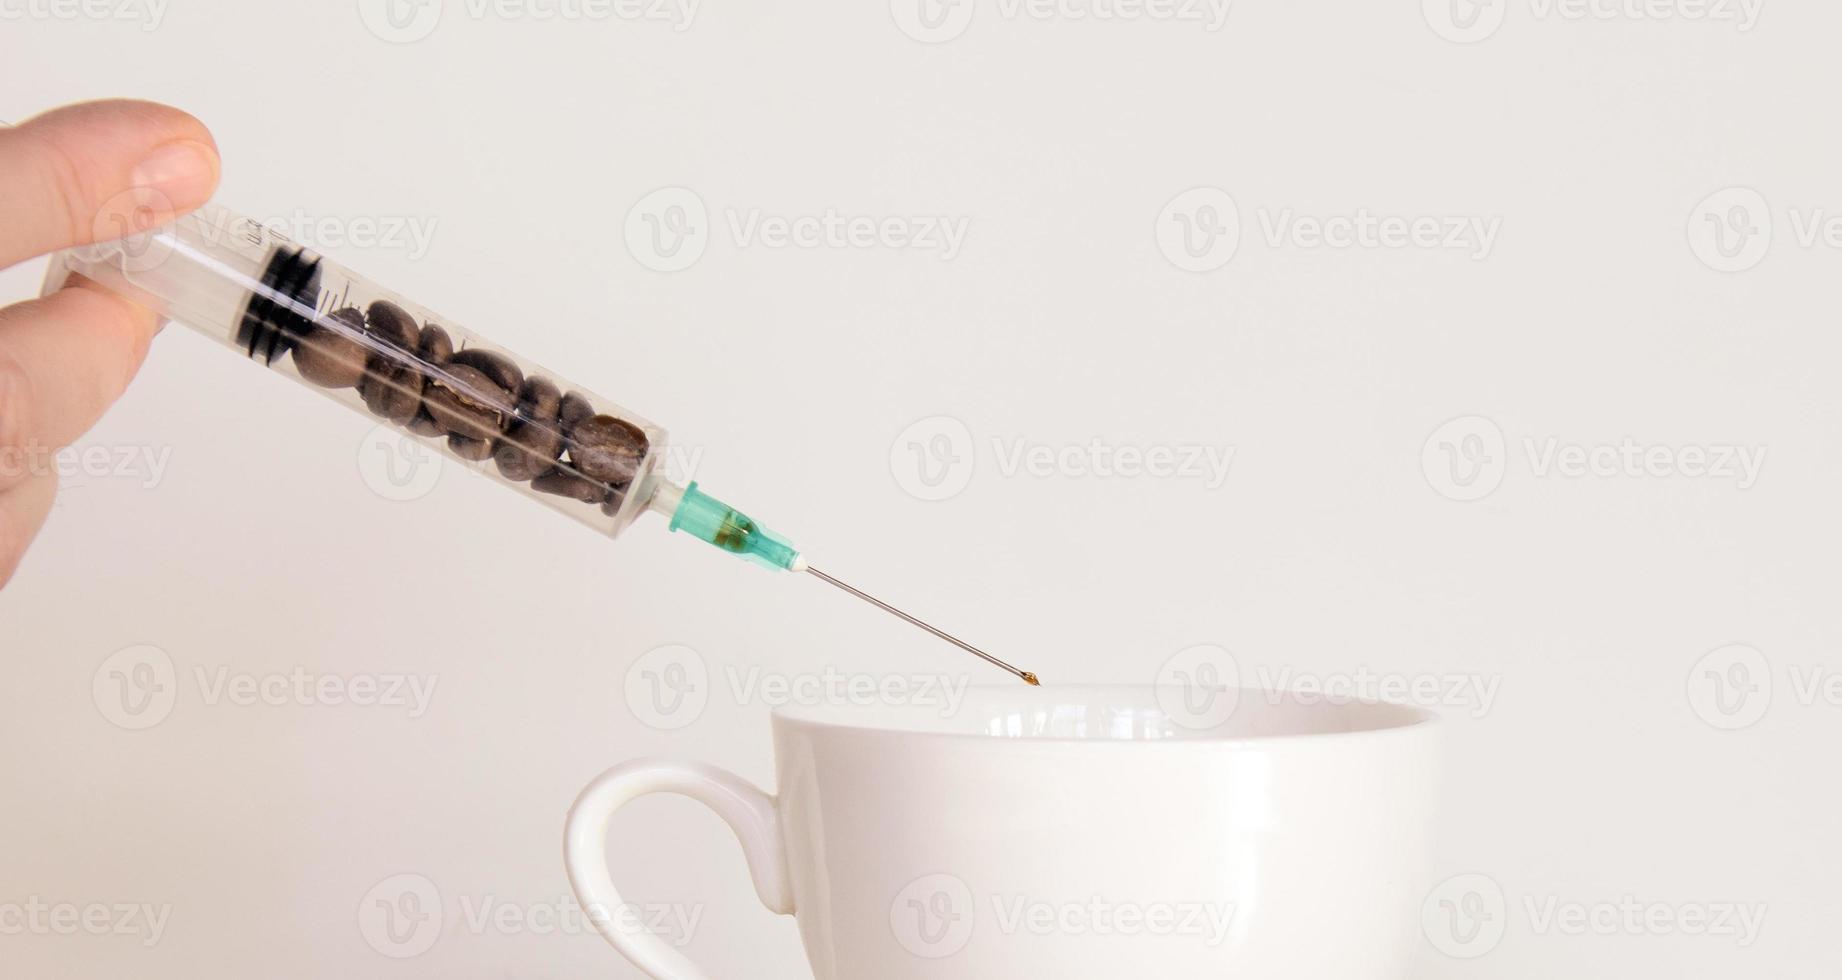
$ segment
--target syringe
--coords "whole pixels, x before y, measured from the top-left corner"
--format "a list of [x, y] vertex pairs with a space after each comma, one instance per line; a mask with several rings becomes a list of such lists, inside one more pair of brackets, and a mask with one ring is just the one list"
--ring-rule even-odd
[[672, 531], [682, 531], [766, 568], [813, 574], [1035, 685], [1038, 678], [812, 567], [790, 541], [701, 490], [695, 480], [678, 487], [660, 472], [666, 432], [643, 418], [303, 248], [259, 222], [212, 205], [176, 220], [111, 241], [70, 249], [54, 257], [48, 288], [63, 280], [63, 269], [80, 274], [362, 413], [382, 420], [474, 470], [613, 538], [648, 510], [668, 516]]

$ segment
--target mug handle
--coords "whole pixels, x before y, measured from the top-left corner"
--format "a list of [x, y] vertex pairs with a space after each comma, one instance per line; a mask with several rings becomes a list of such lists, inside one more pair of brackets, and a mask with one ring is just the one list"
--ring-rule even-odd
[[713, 766], [657, 760], [634, 760], [611, 768], [588, 785], [571, 808], [566, 824], [565, 862], [571, 885], [588, 918], [615, 949], [654, 980], [713, 980], [710, 976], [659, 937], [642, 928], [624, 927], [615, 913], [624, 903], [611, 878], [607, 862], [607, 832], [612, 816], [620, 807], [639, 797], [654, 793], [675, 793], [705, 804], [727, 823], [740, 842], [759, 898], [770, 911], [790, 915], [794, 909], [778, 809], [774, 798], [740, 777]]

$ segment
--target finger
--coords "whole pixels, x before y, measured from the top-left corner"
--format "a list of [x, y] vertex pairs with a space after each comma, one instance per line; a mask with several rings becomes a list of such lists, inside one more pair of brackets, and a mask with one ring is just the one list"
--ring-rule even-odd
[[38, 532], [51, 508], [59, 484], [55, 472], [37, 475], [6, 491], [0, 491], [0, 587], [4, 586], [15, 572], [24, 553]]
[[20, 485], [51, 462], [51, 455], [83, 434], [120, 395], [144, 359], [154, 333], [156, 318], [148, 311], [80, 277], [72, 277], [71, 286], [49, 296], [0, 310], [0, 463], [0, 491]]
[[[214, 141], [202, 123], [182, 111], [154, 103], [118, 100], [81, 104], [48, 112], [16, 127], [0, 129], [0, 268], [65, 247], [118, 237], [166, 221], [207, 201], [217, 184], [219, 161]], [[141, 227], [122, 227], [129, 218]]]

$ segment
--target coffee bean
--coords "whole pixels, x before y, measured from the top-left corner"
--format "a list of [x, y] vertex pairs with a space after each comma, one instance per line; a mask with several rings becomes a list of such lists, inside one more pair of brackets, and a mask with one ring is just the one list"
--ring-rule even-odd
[[369, 305], [366, 312], [367, 334], [375, 341], [369, 354], [364, 378], [360, 385], [360, 393], [370, 411], [398, 425], [409, 423], [419, 411], [424, 380], [414, 353], [420, 332], [413, 318], [402, 308], [388, 301], [380, 300]]
[[367, 309], [366, 316], [370, 334], [380, 340], [404, 351], [411, 351], [416, 348], [420, 332], [413, 317], [399, 306], [387, 300], [374, 301]]
[[382, 362], [374, 355], [367, 367], [360, 389], [360, 394], [369, 410], [395, 424], [405, 425], [415, 418], [421, 403], [421, 394], [424, 378], [413, 366]]
[[596, 414], [594, 407], [587, 397], [577, 392], [571, 392], [563, 397], [559, 413], [559, 421], [566, 436], [572, 432], [576, 425]]
[[515, 412], [516, 420], [495, 445], [494, 457], [502, 476], [519, 483], [530, 480], [546, 471], [560, 456], [563, 442], [558, 420], [562, 397], [557, 385], [544, 378], [534, 377], [525, 381]]
[[457, 434], [452, 434], [447, 438], [450, 451], [460, 458], [472, 462], [478, 462], [491, 458], [493, 441], [486, 439], [479, 439]]
[[430, 364], [439, 365], [447, 363], [454, 354], [453, 342], [446, 331], [437, 325], [430, 324], [423, 327], [419, 335], [417, 351], [423, 361]]
[[450, 357], [450, 363], [466, 366], [482, 372], [508, 392], [519, 392], [523, 385], [523, 373], [509, 357], [492, 351], [476, 348], [457, 350]]
[[538, 491], [572, 498], [590, 504], [596, 503], [607, 497], [610, 488], [604, 485], [559, 468], [553, 468], [533, 479], [531, 487]]
[[432, 418], [447, 432], [475, 439], [491, 439], [501, 432], [515, 405], [511, 391], [503, 388], [481, 371], [451, 360], [447, 365], [434, 369], [424, 393], [423, 404]]
[[354, 387], [362, 381], [369, 352], [360, 339], [364, 331], [364, 315], [355, 308], [346, 307], [329, 314], [310, 326], [293, 351], [296, 369], [303, 378], [319, 386], [331, 388]]
[[422, 406], [414, 417], [408, 422], [404, 424], [406, 430], [412, 434], [425, 437], [439, 437], [446, 434], [446, 430], [428, 414], [426, 406]]
[[547, 423], [554, 429], [557, 423], [563, 397], [555, 383], [543, 377], [531, 377], [526, 380], [520, 392], [515, 415], [521, 420]]
[[614, 485], [625, 485], [631, 481], [647, 451], [648, 441], [644, 432], [632, 424], [609, 415], [596, 415], [577, 424], [571, 431], [568, 444], [571, 461], [584, 476]]
[[[425, 365], [439, 366], [448, 362], [454, 352], [452, 341], [444, 328], [431, 324], [423, 327], [420, 333], [417, 345], [418, 356]], [[444, 428], [432, 418], [425, 403], [406, 427], [409, 432], [420, 436], [433, 437], [446, 434]]]

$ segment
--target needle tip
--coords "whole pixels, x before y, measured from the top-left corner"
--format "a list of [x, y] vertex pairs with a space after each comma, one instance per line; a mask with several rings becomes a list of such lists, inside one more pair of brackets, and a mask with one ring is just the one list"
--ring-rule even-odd
[[1021, 675], [1022, 679], [1028, 684], [1032, 686], [1041, 686], [1038, 678], [1034, 673], [1025, 671]]

